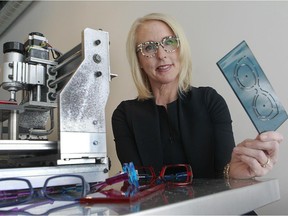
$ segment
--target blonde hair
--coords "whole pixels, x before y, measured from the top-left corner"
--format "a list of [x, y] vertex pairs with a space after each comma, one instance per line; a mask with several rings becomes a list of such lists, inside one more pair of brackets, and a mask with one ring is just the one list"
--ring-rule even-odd
[[192, 70], [192, 62], [191, 57], [190, 46], [182, 28], [173, 18], [165, 14], [157, 13], [152, 13], [137, 19], [132, 25], [128, 34], [126, 45], [126, 51], [127, 56], [131, 69], [132, 76], [138, 92], [138, 99], [143, 100], [148, 99], [153, 97], [153, 95], [150, 84], [148, 78], [146, 74], [142, 72], [138, 60], [136, 50], [136, 36], [137, 30], [139, 26], [147, 21], [152, 20], [158, 20], [163, 22], [169, 26], [174, 33], [180, 40], [180, 53], [179, 58], [180, 60], [181, 70], [179, 74], [179, 78], [178, 91], [181, 93], [188, 91], [190, 87], [191, 76]]

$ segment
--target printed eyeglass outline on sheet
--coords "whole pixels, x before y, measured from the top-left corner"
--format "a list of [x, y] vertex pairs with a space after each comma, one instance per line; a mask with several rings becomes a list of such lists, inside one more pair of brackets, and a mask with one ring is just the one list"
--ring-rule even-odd
[[282, 124], [285, 122], [288, 116], [284, 108], [278, 99], [271, 85], [257, 61], [250, 49], [245, 41], [243, 41], [233, 49], [219, 61], [218, 60], [217, 65], [223, 74], [233, 90], [258, 132], [261, 133], [265, 131], [274, 131]]

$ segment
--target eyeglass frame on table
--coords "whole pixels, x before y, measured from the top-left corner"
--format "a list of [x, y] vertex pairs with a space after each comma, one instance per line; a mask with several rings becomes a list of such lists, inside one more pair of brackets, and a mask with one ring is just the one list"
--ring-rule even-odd
[[[8, 202], [0, 204], [0, 208], [10, 206], [22, 204], [32, 201], [34, 197], [41, 198], [45, 198], [53, 200], [79, 201], [82, 197], [82, 202], [89, 193], [94, 193], [101, 192], [105, 187], [124, 181], [128, 182], [129, 188], [126, 187], [126, 192], [125, 196], [130, 197], [135, 196], [133, 200], [135, 200], [139, 197], [145, 196], [157, 190], [163, 189], [163, 187], [155, 187], [155, 180], [153, 184], [140, 185], [138, 181], [140, 175], [136, 171], [133, 163], [124, 163], [123, 166], [123, 172], [120, 173], [112, 177], [106, 179], [105, 181], [96, 183], [87, 183], [84, 178], [80, 175], [66, 174], [53, 176], [46, 179], [42, 188], [33, 189], [31, 182], [29, 180], [22, 178], [4, 178], [0, 179], [0, 183], [3, 183], [7, 181], [16, 181], [20, 182], [25, 183], [25, 188], [21, 190], [22, 189], [13, 189], [12, 194], [15, 196], [10, 198], [14, 200], [9, 203], [9, 196], [10, 194], [4, 194], [7, 190], [0, 192], [0, 200], [8, 200]], [[153, 180], [160, 179], [162, 180], [156, 184], [165, 184], [167, 183], [178, 186], [190, 184], [192, 181], [193, 176], [191, 166], [184, 164], [178, 164], [174, 165], [167, 165], [163, 167], [159, 176], [157, 177], [152, 167], [148, 168], [152, 170]], [[168, 182], [163, 181], [164, 179], [166, 169], [171, 167], [185, 167], [187, 170], [187, 177], [186, 181], [182, 183]], [[51, 181], [56, 180], [63, 182], [64, 178], [68, 178], [72, 179], [77, 180], [78, 189], [77, 194], [73, 194], [73, 196], [67, 197], [67, 192], [75, 192], [75, 190], [70, 190], [76, 187], [75, 186], [71, 187], [72, 183], [64, 185], [54, 184], [50, 186]], [[65, 195], [65, 197], [61, 196], [58, 197], [54, 196], [56, 187], [63, 187], [60, 194], [56, 192], [56, 195]], [[135, 194], [146, 189], [150, 189], [143, 193], [142, 193], [137, 196]], [[109, 189], [108, 191], [103, 191], [103, 194], [109, 194]], [[113, 198], [113, 192], [109, 195]], [[117, 196], [114, 197], [117, 199]]]

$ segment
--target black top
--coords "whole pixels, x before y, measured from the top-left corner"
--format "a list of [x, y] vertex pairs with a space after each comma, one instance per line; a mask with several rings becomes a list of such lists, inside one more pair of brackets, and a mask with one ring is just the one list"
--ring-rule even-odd
[[[186, 158], [181, 158], [185, 162], [190, 164], [195, 178], [214, 178], [223, 176], [223, 168], [230, 160], [232, 151], [235, 145], [232, 129], [232, 123], [230, 114], [225, 100], [213, 88], [207, 87], [191, 87], [190, 91], [183, 95], [179, 95], [179, 99], [174, 103], [168, 105], [167, 117], [163, 117], [163, 113], [160, 107], [156, 105], [153, 99], [145, 100], [139, 100], [135, 99], [121, 102], [114, 112], [112, 118], [112, 126], [115, 139], [117, 155], [121, 163], [132, 162], [136, 165], [145, 166], [152, 166], [159, 171], [164, 164], [178, 161], [183, 153]], [[171, 133], [171, 128], [167, 126], [173, 125], [173, 137], [179, 145], [179, 148], [169, 145], [169, 152], [165, 152], [163, 146], [168, 143], [166, 135]], [[174, 159], [174, 152], [175, 148], [178, 153]], [[174, 123], [167, 124], [168, 120]], [[170, 109], [172, 104], [172, 112]]]
[[178, 101], [178, 100], [166, 105], [167, 106], [167, 111], [164, 106], [156, 106], [158, 107], [159, 117], [159, 122], [161, 138], [161, 143], [163, 151], [163, 165], [174, 164], [179, 164], [186, 163], [188, 162], [185, 154], [180, 132], [179, 124]]

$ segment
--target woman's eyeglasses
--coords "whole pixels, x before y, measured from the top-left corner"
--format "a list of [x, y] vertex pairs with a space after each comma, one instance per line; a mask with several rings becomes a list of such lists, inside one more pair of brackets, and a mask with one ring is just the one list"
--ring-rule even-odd
[[154, 167], [136, 167], [136, 169], [138, 173], [139, 183], [140, 185], [153, 184], [157, 184], [166, 183], [171, 185], [182, 186], [192, 183], [193, 175], [191, 166], [187, 164], [175, 164], [171, 165], [167, 165], [163, 167], [162, 168], [159, 176], [157, 176], [153, 168]]
[[168, 53], [173, 52], [180, 46], [180, 42], [178, 37], [174, 36], [167, 36], [162, 39], [162, 41], [158, 42], [150, 41], [139, 44], [136, 48], [136, 52], [141, 52], [142, 55], [146, 57], [154, 57], [158, 50], [159, 46], [163, 46], [161, 47]]

